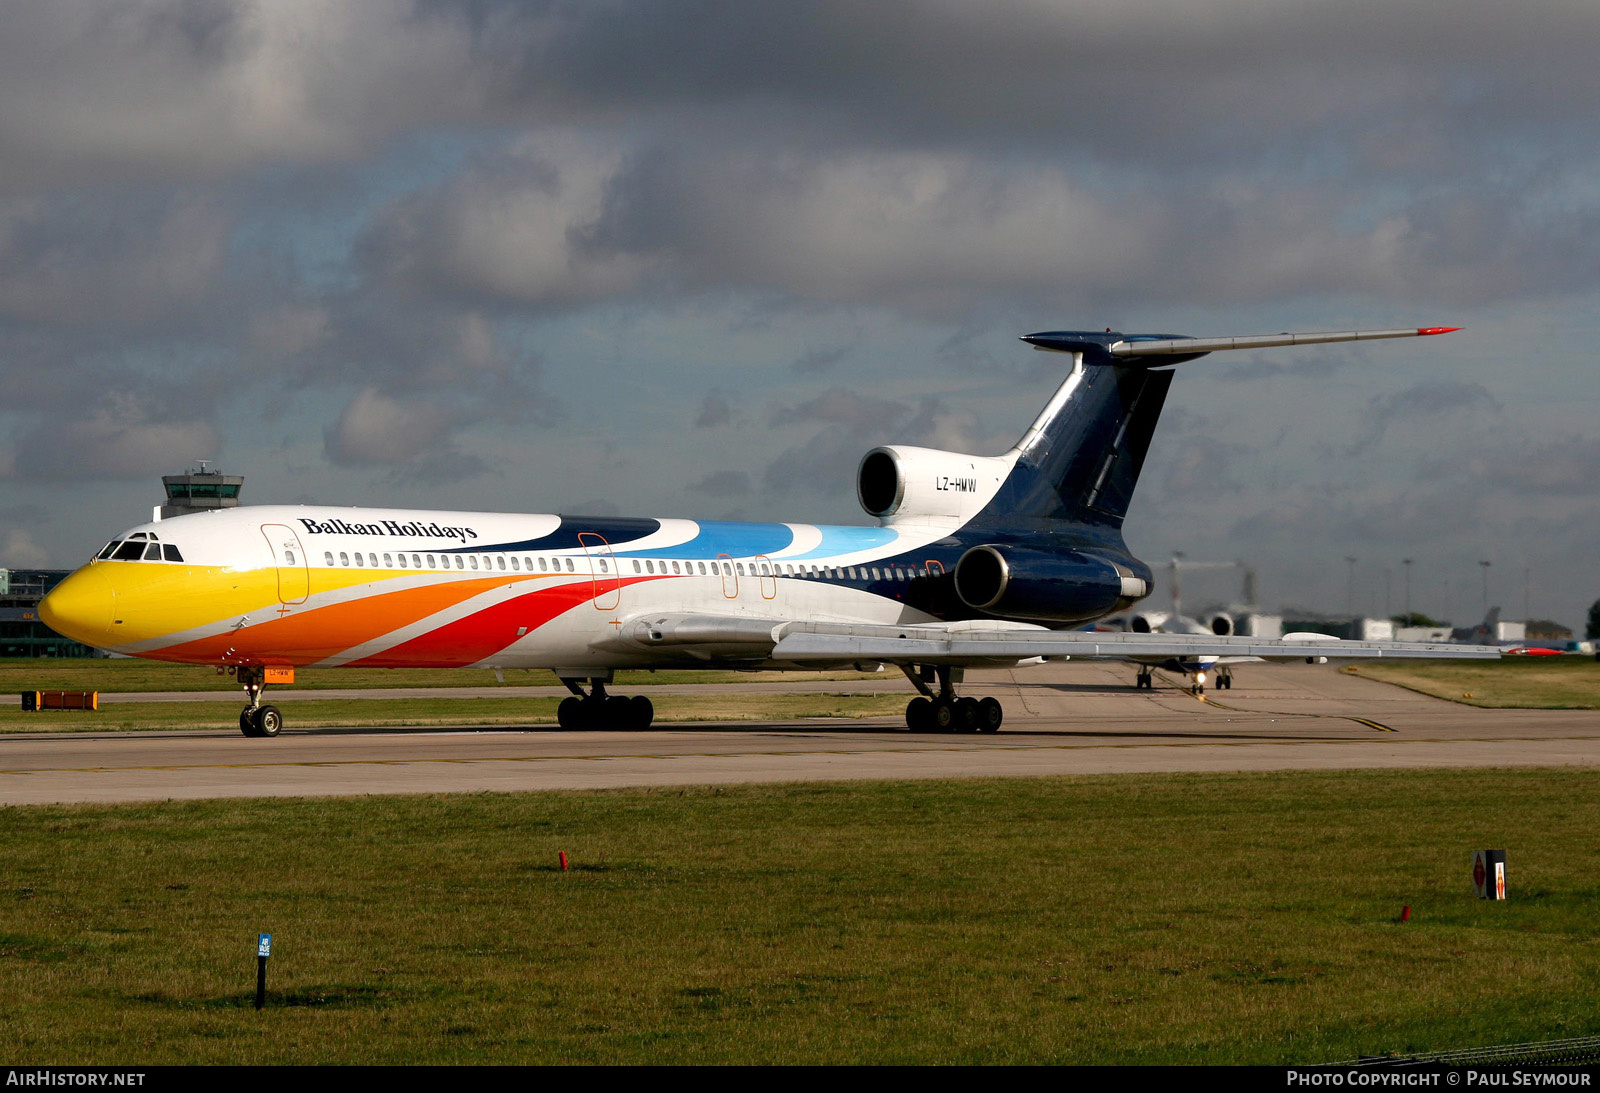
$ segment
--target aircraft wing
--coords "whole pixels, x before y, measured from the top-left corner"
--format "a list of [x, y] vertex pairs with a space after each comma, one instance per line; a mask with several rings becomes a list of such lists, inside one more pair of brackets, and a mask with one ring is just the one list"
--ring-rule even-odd
[[1366, 642], [1307, 635], [1278, 639], [1207, 635], [1062, 631], [1016, 623], [986, 622], [903, 626], [822, 622], [796, 622], [748, 617], [666, 614], [636, 617], [595, 645], [609, 649], [675, 649], [705, 661], [761, 659], [820, 665], [855, 662], [942, 664], [970, 666], [1015, 662], [1035, 658], [1218, 657], [1252, 657], [1281, 662], [1318, 658], [1359, 659], [1498, 659], [1497, 648], [1437, 643]]

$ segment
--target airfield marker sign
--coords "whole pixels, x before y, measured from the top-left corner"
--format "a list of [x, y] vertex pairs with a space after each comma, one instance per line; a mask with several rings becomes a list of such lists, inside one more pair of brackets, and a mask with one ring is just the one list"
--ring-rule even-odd
[[257, 985], [255, 1003], [255, 1007], [258, 1011], [264, 1008], [266, 987], [266, 969], [271, 950], [271, 934], [263, 933], [258, 935], [258, 954]]
[[1506, 854], [1505, 850], [1475, 850], [1473, 854], [1472, 875], [1475, 889], [1479, 898], [1499, 900], [1506, 900], [1506, 881], [1505, 874]]

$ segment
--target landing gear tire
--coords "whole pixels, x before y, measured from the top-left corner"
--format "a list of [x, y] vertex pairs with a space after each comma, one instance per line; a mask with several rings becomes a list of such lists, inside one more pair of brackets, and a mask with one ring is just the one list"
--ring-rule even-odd
[[629, 698], [621, 696], [612, 696], [605, 699], [601, 712], [603, 726], [610, 729], [625, 729], [633, 727], [633, 707]]
[[242, 733], [247, 737], [257, 737], [261, 734], [256, 730], [253, 719], [254, 710], [249, 707], [241, 711], [239, 718], [239, 726]]
[[1004, 719], [1003, 707], [997, 699], [986, 697], [980, 700], [968, 697], [952, 698], [939, 698], [915, 697], [908, 703], [905, 716], [907, 728], [912, 732], [963, 733], [981, 732], [993, 733], [998, 731]]
[[957, 699], [955, 703], [956, 723], [956, 731], [967, 733], [977, 732], [979, 728], [979, 701], [970, 697], [962, 697]]
[[1151, 673], [1147, 672], [1140, 672], [1136, 678], [1136, 689], [1153, 689], [1153, 679]]
[[557, 722], [562, 729], [573, 730], [595, 729], [634, 730], [649, 728], [654, 718], [654, 707], [650, 699], [644, 696], [629, 696], [607, 695], [597, 686], [598, 693], [578, 694], [559, 702], [556, 713]]
[[267, 705], [262, 705], [251, 711], [251, 721], [255, 731], [254, 735], [261, 737], [276, 737], [280, 733], [282, 726], [282, 716], [280, 712], [275, 706]]
[[976, 717], [978, 730], [987, 733], [994, 733], [998, 731], [1003, 721], [1003, 709], [1000, 702], [992, 697], [985, 697], [977, 702]]

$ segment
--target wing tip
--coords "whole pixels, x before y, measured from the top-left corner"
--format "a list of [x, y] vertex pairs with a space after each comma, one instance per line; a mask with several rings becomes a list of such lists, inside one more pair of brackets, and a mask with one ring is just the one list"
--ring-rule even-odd
[[1444, 334], [1464, 329], [1460, 327], [1439, 326], [1437, 327], [1425, 327], [1417, 329], [1417, 336], [1428, 336]]

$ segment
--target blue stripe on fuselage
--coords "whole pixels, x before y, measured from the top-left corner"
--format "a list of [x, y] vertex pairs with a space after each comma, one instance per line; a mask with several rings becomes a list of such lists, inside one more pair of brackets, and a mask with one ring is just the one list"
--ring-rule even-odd
[[723, 554], [738, 558], [775, 554], [792, 544], [794, 533], [786, 524], [770, 524], [698, 521], [698, 532], [694, 538], [681, 544], [642, 550], [635, 550], [612, 543], [613, 553], [620, 557], [649, 558], [711, 559]]
[[818, 546], [804, 553], [782, 558], [785, 562], [798, 560], [831, 557], [867, 550], [893, 543], [898, 539], [898, 532], [888, 527], [829, 526], [817, 526], [823, 537]]

